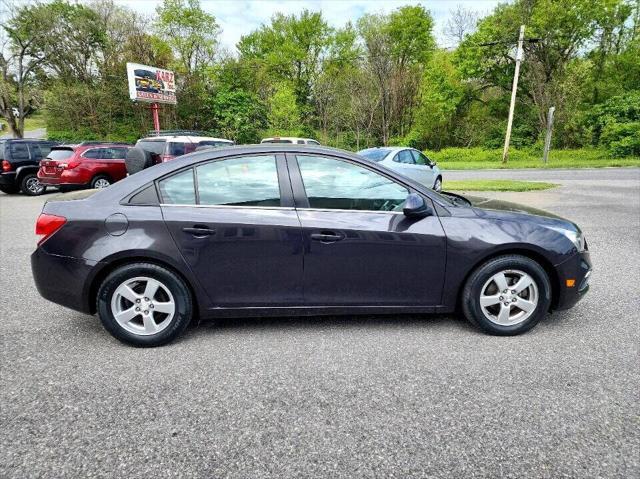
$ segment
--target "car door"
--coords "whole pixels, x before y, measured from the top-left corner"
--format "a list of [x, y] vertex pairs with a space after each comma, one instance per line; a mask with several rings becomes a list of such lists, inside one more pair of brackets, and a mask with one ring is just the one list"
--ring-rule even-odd
[[204, 162], [161, 179], [158, 183], [164, 220], [183, 257], [200, 281], [211, 299], [213, 307], [256, 307], [300, 305], [302, 301], [302, 278], [303, 262], [302, 239], [299, 221], [295, 210], [284, 157], [271, 154], [258, 154], [247, 156], [228, 157]]
[[434, 215], [418, 219], [407, 218], [402, 212], [402, 205], [411, 190], [399, 181], [354, 161], [343, 158], [319, 155], [299, 154], [287, 156], [304, 243], [304, 296], [306, 305], [357, 306], [424, 306], [440, 304], [445, 271], [445, 234], [438, 218]]

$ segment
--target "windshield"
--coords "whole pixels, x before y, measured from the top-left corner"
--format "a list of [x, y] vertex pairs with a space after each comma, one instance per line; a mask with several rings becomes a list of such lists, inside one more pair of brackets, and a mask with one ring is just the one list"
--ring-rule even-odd
[[384, 159], [392, 150], [388, 148], [371, 148], [369, 149], [361, 150], [358, 154], [363, 157], [372, 161], [378, 162]]
[[45, 158], [52, 160], [64, 160], [69, 158], [74, 155], [74, 150], [70, 148], [63, 149], [52, 149]]

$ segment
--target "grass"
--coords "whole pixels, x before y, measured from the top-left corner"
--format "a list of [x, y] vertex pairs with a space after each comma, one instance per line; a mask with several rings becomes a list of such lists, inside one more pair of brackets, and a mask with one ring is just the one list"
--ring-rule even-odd
[[485, 149], [476, 147], [474, 148], [448, 148], [435, 152], [426, 152], [429, 157], [437, 162], [443, 169], [456, 170], [479, 169], [515, 169], [538, 168], [587, 168], [640, 166], [640, 157], [612, 158], [608, 152], [603, 150], [588, 148], [569, 150], [551, 150], [548, 163], [544, 165], [541, 159], [542, 155], [541, 149], [510, 149], [509, 159], [507, 165], [501, 164], [502, 149]]
[[[25, 131], [30, 131], [43, 128], [46, 128], [46, 121], [44, 115], [41, 113], [35, 113], [34, 115], [25, 119]], [[5, 120], [0, 120], [0, 124], [4, 124], [4, 129], [2, 130], [2, 134], [6, 134], [10, 132], [7, 124]]]
[[550, 189], [559, 186], [558, 184], [543, 182], [522, 181], [512, 180], [447, 180], [443, 182], [443, 189], [450, 191], [508, 191], [517, 192], [534, 191]]

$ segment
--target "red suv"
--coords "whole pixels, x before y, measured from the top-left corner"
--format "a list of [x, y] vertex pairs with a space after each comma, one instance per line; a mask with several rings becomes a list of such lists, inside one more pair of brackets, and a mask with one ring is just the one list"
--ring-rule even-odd
[[86, 187], [95, 188], [104, 188], [125, 177], [127, 173], [125, 163], [127, 152], [130, 147], [125, 145], [104, 143], [105, 144], [96, 144], [72, 146], [60, 146], [52, 148], [46, 158], [40, 161], [40, 166], [37, 177], [43, 185], [57, 186], [63, 189], [70, 189]]

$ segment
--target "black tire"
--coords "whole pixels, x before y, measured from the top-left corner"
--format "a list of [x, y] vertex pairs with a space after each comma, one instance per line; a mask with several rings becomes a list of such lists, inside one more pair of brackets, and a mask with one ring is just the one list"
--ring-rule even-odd
[[433, 189], [434, 191], [439, 192], [442, 190], [442, 177], [440, 176], [438, 176], [434, 182]]
[[[36, 172], [25, 173], [21, 178], [20, 183], [20, 191], [24, 194], [30, 196], [38, 196], [43, 194], [46, 190], [46, 186], [41, 184], [38, 180]], [[38, 187], [33, 187], [34, 181], [40, 186]]]
[[[464, 315], [470, 322], [489, 334], [502, 335], [515, 335], [523, 333], [534, 327], [547, 313], [550, 307], [552, 290], [548, 276], [543, 267], [535, 261], [527, 257], [518, 255], [506, 255], [489, 260], [477, 268], [469, 277], [463, 290], [461, 299]], [[480, 304], [480, 297], [483, 292], [482, 289], [489, 280], [500, 271], [515, 270], [524, 272], [534, 281], [538, 294], [536, 307], [528, 318], [519, 323], [511, 325], [501, 325], [489, 319], [485, 314]]]
[[108, 182], [108, 186], [112, 184], [112, 181], [110, 177], [106, 175], [99, 174], [94, 177], [91, 182], [91, 187], [92, 189], [99, 188], [104, 188], [107, 186], [98, 186], [104, 183], [105, 181]]
[[6, 194], [16, 194], [19, 192], [19, 188], [17, 186], [13, 185], [0, 185], [0, 191]]
[[[173, 272], [159, 265], [147, 263], [134, 263], [127, 265], [121, 266], [107, 276], [100, 286], [97, 296], [97, 310], [101, 321], [106, 330], [117, 339], [125, 343], [139, 347], [152, 347], [164, 345], [172, 341], [182, 334], [192, 319], [193, 313], [193, 301], [189, 289], [183, 280]], [[119, 324], [115, 318], [111, 306], [112, 298], [117, 288], [125, 281], [142, 276], [155, 279], [168, 289], [173, 297], [176, 306], [174, 315], [167, 326], [157, 333], [145, 336], [132, 333]]]
[[125, 163], [127, 171], [130, 175], [138, 172], [149, 167], [153, 166], [154, 162], [152, 153], [138, 147], [134, 147], [129, 149], [126, 156]]

